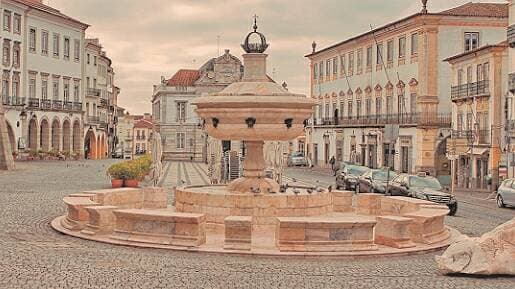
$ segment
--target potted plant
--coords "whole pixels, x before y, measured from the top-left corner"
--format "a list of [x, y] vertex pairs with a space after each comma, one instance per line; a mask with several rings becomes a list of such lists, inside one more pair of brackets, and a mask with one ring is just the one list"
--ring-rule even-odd
[[131, 162], [126, 162], [124, 165], [124, 186], [127, 187], [139, 187], [139, 181], [142, 175], [142, 172], [140, 167], [137, 163]]
[[117, 163], [110, 166], [107, 171], [107, 175], [111, 177], [111, 180], [112, 188], [119, 188], [123, 186], [125, 174], [126, 169], [124, 167], [125, 163]]

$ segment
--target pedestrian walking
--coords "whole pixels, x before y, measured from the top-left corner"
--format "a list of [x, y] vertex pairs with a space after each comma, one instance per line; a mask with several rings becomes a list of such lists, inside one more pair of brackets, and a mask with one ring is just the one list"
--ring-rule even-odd
[[336, 170], [337, 172], [336, 165], [336, 161], [334, 156], [332, 156], [329, 162], [331, 166], [331, 168], [333, 172], [333, 176], [336, 176]]

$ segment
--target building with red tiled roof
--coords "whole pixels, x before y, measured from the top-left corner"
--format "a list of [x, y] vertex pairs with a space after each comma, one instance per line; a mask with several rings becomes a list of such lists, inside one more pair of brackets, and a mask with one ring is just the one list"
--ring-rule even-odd
[[198, 70], [186, 69], [180, 69], [166, 82], [167, 86], [179, 87], [183, 87], [194, 86], [195, 82], [199, 79], [200, 75], [200, 71]]
[[[318, 51], [315, 42], [312, 46], [312, 52], [306, 56], [310, 62], [310, 96], [319, 102], [306, 134], [306, 154], [315, 166], [330, 167], [329, 161], [333, 155], [337, 161], [347, 161], [375, 168], [387, 166], [392, 167], [398, 172], [413, 173], [424, 171], [450, 180], [450, 160], [445, 157], [451, 122], [451, 69], [444, 59], [491, 44], [496, 44], [506, 39], [506, 29], [508, 25], [508, 4], [468, 3], [453, 8], [437, 12], [429, 11], [424, 5], [421, 11], [343, 40]], [[470, 72], [471, 83], [475, 73]], [[395, 138], [391, 138], [393, 130]]]

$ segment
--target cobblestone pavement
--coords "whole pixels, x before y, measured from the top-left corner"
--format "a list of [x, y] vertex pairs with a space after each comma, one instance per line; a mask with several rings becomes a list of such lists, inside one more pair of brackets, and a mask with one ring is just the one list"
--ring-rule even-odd
[[[68, 193], [108, 187], [110, 182], [105, 175], [106, 166], [114, 161], [87, 161], [83, 162], [47, 162], [17, 163], [18, 170], [13, 172], [0, 172], [0, 288], [171, 288], [396, 288], [514, 288], [515, 279], [506, 277], [479, 278], [442, 276], [438, 274], [434, 260], [436, 253], [416, 256], [388, 258], [346, 259], [313, 259], [248, 257], [202, 254], [152, 249], [145, 249], [111, 245], [78, 239], [55, 232], [48, 224], [52, 219], [66, 211], [60, 199]], [[463, 222], [453, 222], [471, 231], [484, 232], [502, 220], [514, 215], [514, 210], [495, 210], [488, 208], [489, 217], [484, 217], [486, 208], [469, 213], [467, 207], [463, 204], [459, 218], [464, 218]], [[308, 173], [291, 170], [287, 174], [299, 178]], [[175, 168], [171, 166], [168, 173], [180, 179]], [[190, 165], [195, 172], [194, 165], [184, 164], [187, 171]], [[194, 182], [195, 177], [189, 174], [190, 182]]]

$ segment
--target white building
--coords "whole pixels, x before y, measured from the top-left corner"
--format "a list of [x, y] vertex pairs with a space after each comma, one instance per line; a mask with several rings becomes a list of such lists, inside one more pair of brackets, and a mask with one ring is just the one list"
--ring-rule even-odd
[[510, 177], [515, 177], [515, 1], [510, 0], [508, 5], [509, 7], [509, 24], [507, 36], [508, 44], [508, 72], [507, 83], [508, 89], [504, 113], [505, 123], [505, 130], [502, 149], [503, 154], [502, 157], [502, 166], [506, 167], [506, 171], [500, 171], [501, 175], [505, 174]]
[[[307, 154], [315, 165], [328, 166], [329, 160], [334, 155], [338, 161], [350, 161], [371, 167], [392, 166], [398, 171], [405, 172], [427, 171], [437, 175], [450, 176], [450, 162], [445, 158], [446, 142], [450, 135], [451, 114], [451, 100], [450, 96], [451, 74], [449, 65], [443, 59], [488, 44], [495, 44], [505, 39], [507, 23], [507, 4], [477, 3], [468, 3], [445, 11], [434, 13], [425, 8], [420, 12], [353, 37], [319, 51], [314, 50], [309, 56], [311, 72], [311, 96], [320, 102], [306, 133]], [[400, 125], [399, 137], [394, 140], [394, 150], [390, 146], [391, 141], [385, 138], [385, 128], [389, 125]]]
[[92, 159], [100, 159], [108, 157], [116, 145], [115, 130], [115, 112], [119, 90], [114, 84], [114, 72], [111, 59], [107, 57], [106, 53], [103, 49], [98, 39], [86, 39], [85, 53], [85, 75], [84, 79], [86, 88], [85, 93], [84, 135], [85, 153], [86, 157]]
[[82, 76], [84, 72], [84, 57], [83, 48], [85, 40], [85, 31], [88, 25], [67, 16], [37, 0], [1, 0], [2, 24], [1, 35], [3, 59], [2, 57], [2, 99], [7, 111], [6, 116], [14, 150], [49, 151], [58, 151], [70, 153], [82, 154], [82, 122], [84, 86], [82, 82]]

